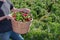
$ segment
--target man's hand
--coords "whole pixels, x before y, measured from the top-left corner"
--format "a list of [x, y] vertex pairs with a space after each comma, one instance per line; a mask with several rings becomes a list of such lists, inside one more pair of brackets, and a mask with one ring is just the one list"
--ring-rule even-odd
[[10, 16], [6, 16], [4, 17], [8, 19], [8, 20], [12, 18]]
[[11, 16], [13, 15], [11, 14], [8, 15], [4, 17], [7, 18], [8, 20], [11, 19], [9, 20], [15, 19]]

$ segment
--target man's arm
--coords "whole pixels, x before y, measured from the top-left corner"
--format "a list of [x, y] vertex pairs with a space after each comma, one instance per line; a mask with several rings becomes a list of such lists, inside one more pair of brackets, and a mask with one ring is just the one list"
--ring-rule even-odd
[[18, 12], [26, 13], [30, 13], [30, 9], [26, 8], [22, 8], [18, 9], [14, 7], [13, 8], [11, 11], [15, 13]]
[[20, 9], [18, 9], [14, 7], [10, 10], [15, 13], [20, 11], [18, 10]]
[[1, 21], [7, 17], [5, 16], [1, 17], [0, 16], [0, 21]]

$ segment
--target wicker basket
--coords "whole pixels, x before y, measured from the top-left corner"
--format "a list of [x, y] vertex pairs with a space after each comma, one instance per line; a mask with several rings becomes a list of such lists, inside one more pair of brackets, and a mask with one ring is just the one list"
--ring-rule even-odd
[[13, 31], [19, 34], [26, 34], [29, 30], [31, 22], [32, 21], [26, 22], [21, 22], [13, 20], [10, 21], [12, 21], [12, 25]]

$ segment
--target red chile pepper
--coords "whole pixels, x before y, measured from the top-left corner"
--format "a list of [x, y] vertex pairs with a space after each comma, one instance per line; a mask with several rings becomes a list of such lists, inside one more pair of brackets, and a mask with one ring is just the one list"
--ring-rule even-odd
[[26, 16], [29, 14], [24, 13], [23, 12], [23, 16], [27, 17]]
[[26, 18], [28, 19], [25, 19], [25, 21], [29, 21], [33, 19], [30, 18]]

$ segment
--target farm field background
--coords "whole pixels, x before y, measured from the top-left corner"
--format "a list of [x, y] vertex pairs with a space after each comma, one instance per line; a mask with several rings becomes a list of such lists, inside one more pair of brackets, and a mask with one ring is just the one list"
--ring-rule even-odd
[[33, 19], [32, 24], [30, 28], [30, 30], [27, 34], [21, 35], [23, 36], [25, 40], [60, 40], [60, 0], [11, 0], [16, 8], [27, 8], [31, 9], [31, 14], [33, 15]]

